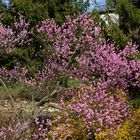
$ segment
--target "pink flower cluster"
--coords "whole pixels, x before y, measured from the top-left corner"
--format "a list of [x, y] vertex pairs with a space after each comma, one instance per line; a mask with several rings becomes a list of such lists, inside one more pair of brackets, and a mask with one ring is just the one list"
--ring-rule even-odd
[[6, 27], [0, 20], [0, 43], [1, 43], [0, 47], [1, 51], [6, 52], [8, 54], [12, 53], [16, 45], [17, 46], [21, 46], [30, 41], [29, 39], [28, 41], [28, 37], [30, 33], [28, 30], [29, 22], [28, 24], [22, 16], [21, 16], [19, 20], [20, 21], [15, 21], [13, 26], [12, 28], [10, 27]]
[[[90, 85], [90, 86], [85, 85], [81, 85], [78, 92], [76, 92], [76, 93], [71, 100], [67, 102], [63, 102], [63, 99], [61, 104], [63, 109], [63, 114], [57, 117], [56, 122], [58, 123], [57, 128], [54, 123], [54, 129], [50, 132], [53, 137], [53, 135], [57, 136], [55, 137], [60, 136], [60, 132], [63, 131], [67, 132], [68, 131], [66, 126], [69, 125], [75, 125], [73, 124], [77, 121], [77, 116], [78, 118], [79, 124], [79, 130], [81, 129], [84, 124], [85, 132], [88, 134], [84, 134], [91, 138], [100, 132], [111, 130], [116, 132], [120, 127], [122, 123], [125, 119], [130, 117], [130, 107], [127, 105], [123, 91], [119, 90], [114, 90], [114, 92], [110, 92], [103, 89], [98, 89], [98, 93], [97, 90], [94, 86]], [[65, 133], [65, 137], [66, 137], [70, 134]], [[61, 128], [61, 126], [62, 125], [65, 127]], [[73, 137], [73, 135], [70, 136]]]
[[[20, 122], [18, 123], [14, 126], [10, 125], [8, 127], [4, 127], [0, 128], [0, 139], [5, 140], [15, 138], [13, 139], [17, 139], [24, 140], [22, 139], [26, 140], [27, 138], [25, 134], [29, 127], [27, 123], [23, 122], [23, 123]], [[11, 121], [13, 121], [12, 119]]]
[[51, 125], [52, 124], [51, 120], [44, 118], [45, 119], [41, 118], [35, 118], [33, 122], [35, 126], [35, 130], [36, 129], [33, 133], [32, 135], [32, 139], [37, 140], [42, 139], [40, 140], [45, 140], [48, 136], [49, 129], [48, 129]]
[[[97, 92], [94, 91], [98, 89], [94, 89], [93, 87], [86, 88], [88, 87], [83, 86], [85, 87], [81, 87], [80, 91], [78, 91], [78, 93], [77, 97], [74, 97], [71, 102], [67, 107], [70, 110], [77, 112], [78, 116], [80, 117], [84, 117], [85, 119], [85, 124], [88, 129], [91, 129], [93, 125], [96, 129], [96, 130], [107, 129], [111, 128], [118, 127], [116, 124], [120, 125], [124, 118], [125, 118], [129, 116], [129, 109], [121, 95], [114, 95], [117, 93], [108, 93], [104, 90], [98, 90], [99, 91]], [[122, 94], [121, 92], [120, 94]]]
[[[106, 83], [106, 89], [111, 87], [124, 89], [125, 90], [132, 86], [135, 87], [140, 87], [140, 61], [135, 59], [136, 55], [138, 54], [137, 45], [131, 43], [133, 42], [128, 42], [127, 46], [122, 50], [118, 50], [115, 43], [111, 43], [103, 37], [101, 28], [96, 25], [95, 21], [86, 14], [83, 14], [78, 17], [73, 19], [67, 17], [66, 21], [60, 26], [57, 25], [54, 20], [50, 20], [42, 21], [37, 27], [38, 36], [42, 41], [45, 47], [51, 46], [52, 51], [50, 55], [44, 57], [45, 63], [43, 69], [38, 71], [34, 77], [28, 77], [26, 72], [24, 78], [20, 78], [24, 82], [38, 88], [43, 89], [46, 85], [46, 81], [55, 77], [58, 73], [65, 74], [84, 81], [85, 82], [92, 82], [96, 86], [101, 83]], [[15, 22], [15, 26], [17, 30], [17, 38], [13, 38], [13, 31], [9, 28], [2, 26], [1, 34], [6, 34], [3, 36], [12, 36], [9, 40], [7, 37], [4, 38], [13, 43], [18, 42], [18, 45], [22, 45], [22, 43], [26, 41], [20, 41], [26, 38], [28, 33], [27, 30], [28, 25], [23, 18], [20, 18], [20, 22]], [[18, 74], [13, 76], [13, 78], [22, 75], [21, 70], [16, 73]], [[4, 45], [8, 46], [9, 42]], [[2, 44], [6, 41], [2, 41], [1, 40]]]
[[108, 43], [108, 40], [105, 40], [102, 35], [101, 28], [96, 25], [95, 21], [85, 14], [83, 14], [76, 18], [72, 19], [68, 17], [66, 22], [61, 25], [60, 27], [56, 25], [54, 21], [47, 20], [42, 22], [37, 28], [37, 30], [44, 42], [44, 43], [49, 44], [54, 48], [57, 61], [61, 67], [75, 76], [73, 77], [77, 77], [85, 81], [91, 81], [98, 85], [98, 81], [106, 82], [108, 86], [121, 88], [126, 89], [131, 86], [136, 86], [140, 87], [140, 60], [135, 60], [135, 56], [138, 54], [137, 45], [131, 43], [133, 42], [128, 42], [127, 46], [122, 50], [118, 50], [114, 43]]
[[13, 46], [14, 44], [14, 34], [12, 30], [12, 28], [11, 30], [8, 26], [7, 28], [5, 27], [4, 26], [1, 22], [0, 24], [0, 41], [1, 45], [0, 48], [3, 49], [8, 53], [10, 53], [12, 50], [12, 48], [8, 48], [8, 46]]

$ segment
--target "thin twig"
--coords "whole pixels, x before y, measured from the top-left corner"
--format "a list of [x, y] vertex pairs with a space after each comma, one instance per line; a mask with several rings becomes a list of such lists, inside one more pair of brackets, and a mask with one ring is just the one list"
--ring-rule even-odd
[[68, 88], [59, 90], [55, 89], [54, 91], [51, 92], [53, 93], [51, 93], [40, 100], [40, 101], [35, 105], [40, 106], [44, 104], [45, 101], [45, 103], [49, 101], [50, 97], [51, 97], [58, 93], [62, 91], [75, 89], [73, 88]]

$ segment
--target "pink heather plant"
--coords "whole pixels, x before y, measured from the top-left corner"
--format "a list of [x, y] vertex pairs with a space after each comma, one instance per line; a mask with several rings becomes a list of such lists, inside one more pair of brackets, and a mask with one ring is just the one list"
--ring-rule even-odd
[[21, 15], [19, 21], [15, 21], [13, 26], [12, 28], [10, 27], [6, 27], [0, 20], [0, 41], [1, 45], [0, 46], [0, 50], [8, 54], [12, 53], [12, 52], [15, 48], [15, 46], [22, 46], [26, 43], [30, 41], [29, 39], [28, 41], [28, 37], [30, 33], [29, 31], [28, 33], [28, 29], [29, 23], [26, 22], [22, 16]]
[[3, 140], [9, 140], [13, 139], [24, 140], [31, 140], [29, 139], [38, 140], [45, 140], [47, 136], [49, 131], [48, 129], [51, 125], [51, 120], [47, 119], [38, 119], [40, 118], [33, 119], [33, 117], [31, 121], [30, 119], [30, 123], [28, 122], [18, 122], [17, 124], [17, 121], [13, 119], [12, 118], [10, 123], [14, 123], [15, 124], [11, 124], [8, 126], [4, 126], [0, 127], [0, 139]]
[[58, 65], [62, 67], [64, 70], [69, 72], [75, 76], [73, 77], [77, 77], [85, 81], [91, 81], [98, 85], [98, 81], [105, 81], [108, 87], [115, 87], [125, 89], [129, 88], [131, 86], [135, 86], [140, 87], [140, 61], [135, 59], [135, 57], [138, 53], [137, 46], [131, 42], [128, 42], [128, 45], [122, 50], [118, 50], [114, 43], [108, 43], [108, 41], [104, 39], [102, 35], [101, 28], [97, 26], [93, 19], [88, 16], [84, 14], [77, 17], [79, 18], [72, 19], [68, 17], [66, 22], [61, 25], [59, 28], [53, 20], [47, 20], [42, 22], [41, 25], [37, 26], [37, 30], [44, 42], [44, 43], [49, 44], [53, 47], [54, 51], [55, 58], [57, 59]]
[[10, 48], [7, 47], [12, 46], [13, 46], [14, 38], [14, 34], [12, 30], [12, 28], [11, 30], [8, 26], [7, 28], [5, 27], [4, 26], [1, 22], [0, 24], [0, 39], [1, 47], [0, 45], [1, 50], [5, 50], [8, 54], [9, 53], [12, 51], [12, 47]]
[[[81, 79], [85, 82], [92, 82], [96, 86], [101, 83], [106, 83], [106, 88], [112, 87], [116, 88], [120, 88], [125, 90], [131, 87], [140, 87], [140, 60], [135, 60], [135, 56], [138, 54], [137, 45], [131, 43], [133, 42], [128, 42], [127, 46], [122, 50], [118, 50], [114, 43], [110, 43], [102, 37], [102, 32], [100, 27], [96, 25], [95, 21], [85, 14], [84, 14], [74, 19], [67, 17], [66, 21], [61, 26], [57, 26], [54, 20], [50, 20], [42, 21], [41, 24], [37, 26], [38, 35], [42, 40], [44, 47], [48, 45], [52, 47], [53, 52], [49, 55], [44, 57], [46, 60], [43, 69], [38, 72], [34, 77], [27, 77], [27, 75], [24, 75], [24, 78], [20, 78], [23, 83], [27, 83], [43, 90], [46, 85], [46, 81], [50, 80], [50, 78], [57, 76], [58, 73], [66, 74], [75, 78]], [[20, 23], [15, 23], [15, 27], [19, 28], [21, 31], [25, 30], [28, 24], [21, 18]], [[21, 71], [17, 72], [17, 76], [13, 76], [13, 78], [23, 74], [20, 72]], [[26, 35], [23, 35], [23, 39]]]
[[[121, 90], [117, 90], [113, 92], [107, 92], [103, 89], [99, 89], [98, 92], [95, 92], [97, 89], [90, 85], [91, 86], [82, 85], [79, 90], [73, 97], [70, 101], [64, 103], [63, 100], [61, 104], [62, 106], [62, 112], [56, 119], [52, 125], [53, 128], [49, 135], [56, 137], [54, 138], [69, 138], [67, 137], [73, 138], [80, 137], [80, 135], [85, 135], [82, 137], [86, 136], [86, 139], [94, 139], [95, 135], [101, 132], [109, 130], [114, 131], [116, 132], [120, 127], [122, 123], [125, 119], [126, 118], [130, 117], [130, 109], [126, 103], [125, 96], [124, 96], [122, 91]], [[77, 130], [74, 129], [76, 128]]]
[[35, 126], [32, 126], [36, 128], [35, 129], [32, 133], [32, 136], [31, 136], [33, 140], [45, 140], [48, 136], [49, 128], [51, 127], [52, 123], [50, 119], [36, 118], [35, 118], [33, 122]]
[[29, 127], [27, 123], [18, 123], [14, 126], [12, 126], [10, 125], [5, 127], [1, 127], [0, 130], [0, 139], [3, 140], [18, 139], [23, 140], [27, 140], [28, 135], [27, 134], [28, 132], [27, 131]]

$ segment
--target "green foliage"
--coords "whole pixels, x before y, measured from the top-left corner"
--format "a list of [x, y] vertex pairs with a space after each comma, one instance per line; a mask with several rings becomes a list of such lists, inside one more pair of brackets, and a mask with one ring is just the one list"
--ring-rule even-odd
[[40, 21], [48, 17], [47, 3], [41, 3], [40, 1], [34, 2], [32, 1], [34, 0], [23, 0], [25, 1], [17, 0], [12, 0], [13, 5], [11, 10], [13, 10], [17, 13], [19, 12], [21, 13], [29, 20], [33, 23], [35, 24]]
[[136, 108], [140, 107], [140, 98], [135, 98], [137, 99], [134, 99], [131, 101], [132, 105]]
[[1, 21], [3, 17], [3, 22], [7, 25], [11, 25], [11, 21], [13, 21], [13, 15], [14, 15], [13, 11], [12, 11], [8, 9], [3, 5], [0, 3], [0, 15]]
[[125, 0], [117, 0], [117, 11], [120, 17], [120, 27], [125, 34], [127, 35], [131, 35], [132, 39], [138, 43], [140, 43], [139, 41], [140, 37], [140, 32], [139, 28], [140, 24], [140, 9], [136, 8], [132, 3], [129, 2], [131, 1]]
[[[101, 23], [100, 14], [94, 11], [93, 15], [97, 17], [97, 20], [104, 30], [103, 33], [104, 34], [106, 38], [110, 39], [110, 41], [112, 41], [116, 42], [119, 48], [124, 48], [125, 45], [128, 40], [131, 39], [135, 42], [139, 44], [140, 44], [140, 28], [139, 30], [140, 22], [140, 9], [136, 8], [138, 7], [138, 1], [137, 1], [133, 3], [128, 0], [116, 0], [116, 2], [112, 0], [109, 0], [107, 1], [108, 7], [112, 6], [112, 3], [116, 4], [116, 10], [112, 10], [111, 13], [115, 13], [119, 15], [119, 26], [114, 24], [110, 19], [109, 16], [108, 16], [109, 26], [102, 22], [102, 25]], [[107, 16], [109, 13], [110, 12], [109, 8], [103, 13]]]
[[71, 86], [76, 87], [80, 85], [81, 83], [82, 85], [82, 81], [78, 80], [70, 79], [67, 81], [68, 86], [70, 87]]
[[4, 20], [8, 20], [8, 16], [17, 16], [17, 13], [21, 13], [23, 15], [29, 20], [30, 20], [33, 25], [34, 25], [43, 20], [44, 20], [49, 17], [49, 18], [53, 18], [58, 22], [56, 23], [61, 24], [65, 18], [65, 16], [69, 15], [73, 15], [86, 11], [88, 6], [89, 6], [89, 2], [88, 1], [84, 2], [84, 0], [78, 0], [80, 1], [74, 0], [23, 0], [25, 1], [19, 0], [11, 0], [12, 6], [8, 9], [1, 5], [0, 10], [1, 13], [5, 13], [4, 14], [3, 16], [7, 18]]
[[57, 1], [52, 0], [48, 0], [48, 14], [50, 18], [54, 18], [57, 22], [58, 24], [62, 23], [66, 15], [71, 15], [78, 14], [80, 11], [80, 13], [84, 11], [86, 11], [87, 7], [88, 6], [89, 6], [88, 0], [87, 2], [85, 2], [82, 0], [76, 1], [78, 0], [55, 0]]
[[35, 95], [31, 88], [30, 88], [20, 85], [13, 83], [15, 84], [8, 84], [7, 90], [9, 93], [8, 95], [4, 88], [2, 84], [0, 87], [0, 100], [10, 100], [11, 103], [11, 100], [9, 94], [10, 94], [14, 101], [19, 100], [19, 99], [22, 100], [31, 100], [37, 96], [37, 94], [35, 97]]
[[116, 43], [119, 49], [125, 48], [124, 47], [127, 43], [130, 38], [131, 37], [126, 36], [123, 32], [119, 27], [119, 26], [113, 23], [112, 23], [108, 29], [108, 27], [104, 28], [104, 32], [103, 33], [105, 37], [111, 41]]
[[140, 0], [131, 0], [132, 3], [138, 8], [140, 8]]
[[120, 28], [116, 23], [113, 23], [113, 22], [110, 18], [108, 14], [110, 13], [108, 12], [103, 14], [107, 17], [107, 19], [109, 24], [107, 25], [101, 18], [101, 14], [95, 11], [93, 11], [91, 15], [92, 17], [92, 18], [96, 19], [97, 24], [100, 26], [101, 26], [102, 30], [102, 32], [103, 36], [111, 42], [115, 42], [119, 49], [123, 49], [124, 47], [131, 38], [130, 36], [126, 36]]

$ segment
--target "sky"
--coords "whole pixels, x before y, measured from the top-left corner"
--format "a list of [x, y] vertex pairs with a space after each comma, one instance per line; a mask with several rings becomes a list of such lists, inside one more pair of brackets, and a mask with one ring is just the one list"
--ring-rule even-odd
[[9, 4], [9, 0], [1, 0], [7, 7]]
[[95, 0], [90, 0], [90, 4], [91, 4], [88, 10], [88, 11], [92, 11], [94, 9], [101, 10], [105, 10], [106, 8], [106, 0], [96, 0], [96, 5], [94, 1]]
[[[106, 8], [106, 0], [96, 0], [96, 6], [94, 0], [90, 0], [90, 4], [91, 4], [89, 8], [88, 7], [88, 11], [92, 11], [93, 9], [100, 10], [105, 10]], [[9, 3], [9, 0], [2, 0], [2, 2], [6, 4], [7, 7]], [[86, 1], [87, 0], [85, 0], [85, 1]]]

